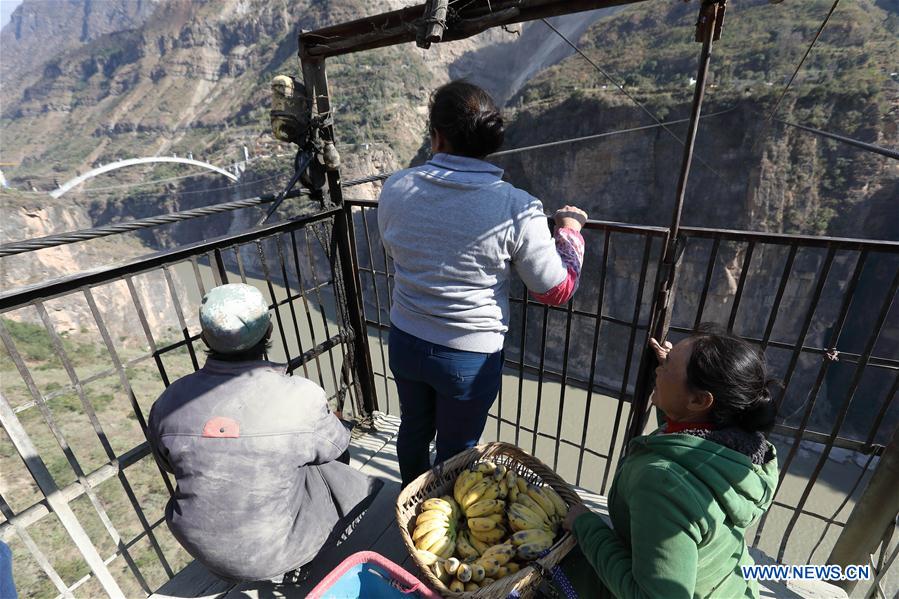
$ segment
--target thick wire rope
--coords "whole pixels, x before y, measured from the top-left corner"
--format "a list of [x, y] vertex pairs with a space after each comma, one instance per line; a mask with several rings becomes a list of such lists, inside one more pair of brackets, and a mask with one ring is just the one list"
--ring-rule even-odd
[[[545, 18], [540, 20], [554, 32], [568, 45], [578, 54], [583, 58], [598, 72], [603, 76], [653, 120], [656, 124], [662, 128], [682, 145], [685, 145], [685, 141], [670, 129], [651, 111], [614, 78], [598, 64], [588, 56], [574, 43]], [[718, 177], [724, 179], [721, 174], [699, 155], [694, 152], [696, 159]]]
[[[84, 241], [111, 235], [144, 229], [205, 216], [256, 206], [272, 202], [277, 195], [269, 194], [261, 196], [228, 202], [110, 225], [57, 234], [0, 245], [0, 257], [4, 257], [47, 248]], [[504, 156], [617, 135], [648, 130], [661, 126], [687, 122], [688, 118], [663, 123], [624, 129], [575, 138], [560, 140], [497, 152], [488, 157]], [[398, 171], [375, 174], [343, 182], [341, 187], [346, 188], [385, 180]], [[272, 177], [227, 187], [221, 189], [232, 189], [252, 183], [257, 183], [283, 176], [283, 174]], [[701, 116], [701, 118], [710, 118], [730, 112], [735, 108], [729, 109]], [[288, 199], [310, 194], [306, 189], [288, 194]], [[213, 190], [198, 190], [174, 195], [183, 195]]]
[[795, 79], [819, 38], [835, 10], [840, 2], [840, 0], [835, 0], [829, 11], [825, 17], [808, 48], [798, 64], [776, 103], [769, 113], [767, 119], [769, 121], [773, 118]]

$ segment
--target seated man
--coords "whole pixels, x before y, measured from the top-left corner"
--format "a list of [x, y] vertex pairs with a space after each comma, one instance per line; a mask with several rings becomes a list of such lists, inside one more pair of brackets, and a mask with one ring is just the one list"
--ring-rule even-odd
[[275, 579], [310, 562], [324, 543], [345, 516], [360, 511], [381, 483], [336, 460], [347, 453], [351, 433], [328, 408], [324, 390], [306, 378], [286, 376], [283, 367], [263, 360], [272, 329], [267, 303], [255, 287], [231, 283], [213, 289], [201, 300], [200, 319], [203, 339], [210, 351], [203, 369], [173, 382], [153, 405], [149, 419], [148, 440], [162, 467], [174, 474], [178, 486], [166, 509], [167, 525], [186, 551], [220, 577], [239, 581]]

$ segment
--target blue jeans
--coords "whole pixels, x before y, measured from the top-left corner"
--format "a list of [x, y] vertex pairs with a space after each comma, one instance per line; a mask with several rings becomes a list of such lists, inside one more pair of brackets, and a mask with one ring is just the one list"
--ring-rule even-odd
[[489, 410], [495, 399], [500, 385], [503, 363], [503, 351], [490, 354], [458, 350], [425, 341], [402, 331], [393, 325], [389, 337], [389, 363], [398, 389], [401, 411], [401, 421], [397, 442], [397, 454], [404, 487], [430, 468], [429, 446], [436, 433], [437, 464], [477, 444], [485, 426]]

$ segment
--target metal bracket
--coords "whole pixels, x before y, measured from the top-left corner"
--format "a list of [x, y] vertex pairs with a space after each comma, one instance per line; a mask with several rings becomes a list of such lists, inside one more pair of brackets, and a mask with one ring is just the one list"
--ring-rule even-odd
[[447, 27], [447, 16], [449, 0], [427, 0], [425, 7], [423, 16], [418, 26], [416, 34], [416, 43], [418, 47], [428, 49], [432, 43], [440, 42]]
[[696, 31], [695, 42], [703, 42], [711, 33], [712, 41], [719, 41], [723, 26], [726, 7], [726, 0], [705, 0], [702, 5], [696, 27]]

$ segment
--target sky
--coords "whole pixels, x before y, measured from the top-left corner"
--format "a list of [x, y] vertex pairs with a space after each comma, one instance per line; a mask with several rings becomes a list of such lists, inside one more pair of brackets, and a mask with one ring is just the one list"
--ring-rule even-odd
[[18, 5], [21, 4], [22, 0], [0, 0], [0, 29], [9, 22], [11, 14]]

